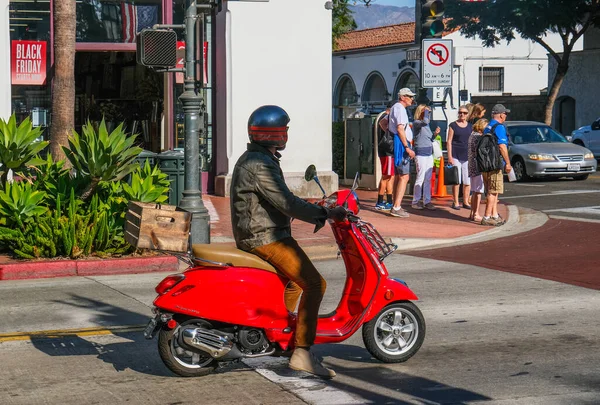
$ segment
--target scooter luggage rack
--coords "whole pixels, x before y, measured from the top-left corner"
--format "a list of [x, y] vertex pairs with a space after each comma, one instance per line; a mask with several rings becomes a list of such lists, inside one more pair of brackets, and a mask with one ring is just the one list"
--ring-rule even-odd
[[363, 235], [367, 240], [378, 255], [381, 262], [388, 256], [394, 252], [398, 247], [396, 244], [391, 243], [387, 243], [375, 228], [370, 223], [362, 221], [358, 221], [356, 225], [358, 229]]

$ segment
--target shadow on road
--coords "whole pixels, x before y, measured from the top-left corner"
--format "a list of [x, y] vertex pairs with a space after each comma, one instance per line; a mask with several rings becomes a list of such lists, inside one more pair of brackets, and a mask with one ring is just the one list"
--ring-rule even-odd
[[[121, 371], [128, 369], [142, 373], [158, 376], [173, 376], [163, 364], [158, 354], [156, 340], [145, 340], [142, 331], [123, 331], [113, 330], [111, 335], [119, 337], [120, 342], [107, 344], [96, 343], [103, 340], [97, 333], [87, 338], [78, 334], [56, 336], [48, 335], [38, 335], [30, 337], [34, 347], [50, 356], [97, 356], [97, 358], [113, 366], [114, 370]], [[125, 325], [144, 325], [148, 322], [149, 317], [126, 309], [93, 299], [72, 294], [72, 300], [54, 302], [82, 309], [91, 310], [96, 313], [90, 320], [93, 324], [108, 328]]]
[[371, 356], [367, 350], [361, 347], [342, 344], [315, 345], [316, 353], [349, 361], [372, 364], [372, 366], [354, 368], [341, 366], [337, 364], [333, 367], [338, 375], [344, 375], [359, 380], [365, 385], [375, 387], [370, 389], [344, 383], [335, 378], [327, 383], [331, 386], [359, 397], [375, 404], [411, 404], [415, 401], [407, 402], [391, 395], [385, 395], [386, 391], [394, 391], [403, 396], [409, 395], [414, 399], [421, 400], [426, 403], [464, 405], [477, 401], [491, 400], [491, 398], [475, 392], [460, 388], [451, 386], [432, 380], [393, 370]]

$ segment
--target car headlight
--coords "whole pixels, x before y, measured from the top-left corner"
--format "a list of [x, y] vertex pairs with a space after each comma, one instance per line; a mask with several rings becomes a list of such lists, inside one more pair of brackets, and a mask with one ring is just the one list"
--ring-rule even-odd
[[587, 152], [589, 153], [585, 153], [584, 158], [585, 159], [594, 159], [594, 154], [591, 152]]
[[530, 154], [528, 155], [529, 159], [537, 161], [550, 161], [555, 160], [554, 156], [550, 154]]

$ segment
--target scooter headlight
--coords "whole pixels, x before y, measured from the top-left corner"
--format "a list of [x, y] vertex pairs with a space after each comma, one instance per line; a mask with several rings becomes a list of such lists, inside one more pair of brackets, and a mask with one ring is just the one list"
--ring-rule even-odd
[[332, 209], [336, 207], [337, 205], [338, 200], [338, 196], [337, 192], [336, 192], [327, 197], [323, 200], [323, 206], [324, 206], [329, 209]]

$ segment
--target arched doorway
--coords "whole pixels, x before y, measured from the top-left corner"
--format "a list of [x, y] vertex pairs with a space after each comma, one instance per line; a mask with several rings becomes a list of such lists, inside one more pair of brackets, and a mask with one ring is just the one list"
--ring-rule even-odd
[[555, 105], [555, 127], [561, 134], [566, 135], [570, 135], [572, 131], [576, 129], [575, 124], [575, 113], [576, 103], [575, 99], [569, 96], [564, 96], [557, 99]]
[[349, 75], [343, 74], [338, 80], [336, 86], [334, 104], [334, 121], [343, 121], [348, 113], [354, 110], [348, 106], [358, 103], [358, 96], [354, 82]]
[[401, 73], [396, 82], [394, 90], [393, 97], [396, 98], [400, 89], [407, 87], [416, 94], [420, 86], [420, 82], [418, 77], [416, 73], [411, 69], [407, 69]]
[[372, 104], [377, 103], [385, 104], [389, 99], [389, 95], [385, 81], [382, 76], [379, 72], [372, 72], [368, 76], [363, 89], [361, 99], [362, 103]]

